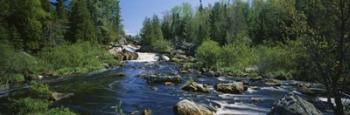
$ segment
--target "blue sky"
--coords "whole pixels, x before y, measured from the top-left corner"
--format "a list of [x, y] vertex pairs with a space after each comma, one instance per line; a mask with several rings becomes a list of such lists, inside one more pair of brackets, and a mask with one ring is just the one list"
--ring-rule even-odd
[[[142, 28], [142, 24], [145, 17], [150, 17], [156, 14], [160, 16], [165, 13], [164, 12], [168, 11], [172, 8], [177, 5], [180, 5], [185, 2], [192, 4], [193, 7], [198, 7], [199, 5], [199, 0], [121, 0], [121, 9], [124, 28], [126, 33], [129, 34], [138, 34], [139, 30]], [[220, 1], [218, 0], [202, 0], [204, 5], [212, 4], [217, 1]]]

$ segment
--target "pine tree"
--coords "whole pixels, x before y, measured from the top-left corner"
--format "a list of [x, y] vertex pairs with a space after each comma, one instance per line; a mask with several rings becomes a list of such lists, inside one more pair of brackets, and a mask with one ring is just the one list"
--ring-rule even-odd
[[42, 41], [42, 25], [41, 21], [47, 17], [47, 12], [44, 11], [42, 7], [41, 2], [40, 0], [11, 0], [10, 3], [11, 14], [9, 17], [8, 23], [10, 27], [15, 27], [19, 34], [20, 35], [21, 43], [15, 45], [26, 50], [35, 51], [39, 50], [44, 43], [40, 41]]
[[99, 43], [106, 44], [106, 45], [113, 41], [115, 41], [120, 38], [120, 37], [123, 32], [122, 30], [121, 19], [120, 11], [119, 0], [89, 0], [88, 3], [88, 7], [91, 14], [91, 17], [94, 22], [96, 31], [97, 33], [97, 38], [99, 42]]
[[91, 22], [91, 17], [87, 7], [87, 1], [85, 0], [77, 0], [73, 1], [72, 13], [70, 19], [70, 26], [69, 31], [66, 37], [65, 37], [68, 41], [72, 42], [76, 42], [79, 40], [81, 40], [93, 42], [97, 42], [96, 38], [96, 34], [94, 26], [92, 20]]
[[57, 18], [60, 19], [65, 19], [66, 18], [66, 14], [65, 9], [64, 0], [57, 0], [57, 4], [56, 8]]
[[51, 12], [52, 8], [51, 10], [51, 5], [49, 1], [50, 0], [41, 0], [41, 4], [43, 9], [47, 12]]

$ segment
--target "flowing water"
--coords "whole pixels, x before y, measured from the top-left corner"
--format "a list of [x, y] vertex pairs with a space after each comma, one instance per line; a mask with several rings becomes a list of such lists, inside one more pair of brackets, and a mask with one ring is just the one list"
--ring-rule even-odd
[[[265, 114], [269, 112], [274, 102], [289, 93], [293, 92], [300, 95], [302, 95], [296, 91], [291, 81], [284, 81], [282, 86], [278, 87], [268, 87], [248, 88], [248, 90], [242, 94], [227, 94], [216, 92], [212, 86], [218, 83], [237, 81], [244, 81], [247, 79], [242, 79], [231, 77], [217, 77], [194, 74], [180, 74], [178, 66], [169, 62], [158, 62], [155, 54], [141, 53], [139, 59], [134, 61], [128, 61], [121, 67], [98, 73], [91, 74], [84, 76], [75, 77], [59, 82], [51, 83], [50, 86], [58, 91], [67, 92], [73, 92], [76, 94], [69, 98], [56, 102], [53, 106], [61, 106], [68, 107], [75, 111], [83, 114], [112, 115], [118, 114], [114, 110], [121, 101], [121, 107], [126, 115], [133, 113], [139, 114], [145, 109], [151, 109], [154, 115], [174, 115], [173, 108], [176, 103], [182, 99], [188, 99], [204, 105], [211, 109], [216, 110], [216, 114], [221, 115], [243, 114], [254, 115]], [[152, 85], [149, 84], [138, 76], [147, 73], [164, 73], [179, 74], [183, 77], [183, 82], [179, 84], [171, 85], [158, 84]], [[209, 84], [211, 90], [208, 94], [183, 91], [181, 88], [186, 82], [190, 78], [199, 83]], [[320, 110], [324, 111], [322, 103], [314, 103]], [[126, 76], [120, 76], [119, 73], [122, 73]]]

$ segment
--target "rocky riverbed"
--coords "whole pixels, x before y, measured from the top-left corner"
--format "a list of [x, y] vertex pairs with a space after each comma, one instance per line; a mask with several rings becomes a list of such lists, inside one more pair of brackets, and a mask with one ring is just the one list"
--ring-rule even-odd
[[[106, 71], [72, 78], [58, 82], [51, 83], [50, 86], [57, 91], [68, 94], [75, 94], [55, 102], [54, 106], [61, 106], [68, 107], [77, 112], [84, 114], [114, 115], [117, 108], [123, 109], [124, 113], [138, 115], [144, 113], [158, 115], [196, 115], [201, 112], [204, 115], [209, 115], [213, 114], [220, 115], [245, 114], [249, 115], [264, 114], [280, 115], [288, 113], [332, 114], [331, 110], [324, 99], [324, 90], [320, 84], [310, 83], [295, 81], [284, 81], [273, 79], [250, 79], [247, 77], [223, 76], [213, 76], [209, 74], [201, 74], [198, 72], [189, 72], [183, 73], [178, 65], [165, 61], [156, 61], [162, 58], [158, 55], [150, 53], [138, 53], [138, 60], [125, 61], [123, 66]], [[122, 102], [121, 106], [115, 106]]]

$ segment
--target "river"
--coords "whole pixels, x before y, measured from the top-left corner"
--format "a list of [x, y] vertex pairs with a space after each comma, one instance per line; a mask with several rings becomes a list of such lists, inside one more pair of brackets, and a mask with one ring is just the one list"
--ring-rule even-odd
[[[175, 64], [168, 62], [159, 62], [156, 54], [148, 53], [139, 53], [139, 60], [126, 61], [122, 67], [115, 68], [104, 72], [77, 77], [76, 78], [55, 83], [50, 85], [58, 90], [74, 92], [75, 96], [56, 102], [54, 106], [61, 106], [68, 107], [78, 112], [85, 114], [101, 114], [111, 115], [115, 114], [115, 108], [121, 101], [121, 107], [126, 114], [134, 113], [139, 114], [145, 109], [151, 109], [154, 115], [174, 115], [173, 108], [180, 99], [188, 99], [205, 105], [216, 110], [216, 115], [222, 115], [243, 114], [252, 115], [267, 114], [275, 101], [290, 93], [294, 93], [301, 96], [305, 96], [295, 90], [293, 83], [293, 81], [283, 81], [283, 85], [276, 87], [266, 87], [250, 88], [242, 94], [226, 94], [215, 91], [213, 87], [210, 87], [211, 91], [207, 94], [203, 93], [197, 93], [184, 91], [180, 89], [190, 77], [195, 81], [213, 86], [218, 83], [237, 81], [244, 81], [244, 78], [226, 77], [217, 77], [193, 74], [192, 73], [180, 74], [179, 72], [179, 67]], [[147, 73], [166, 73], [179, 74], [183, 77], [182, 83], [173, 85], [155, 84], [151, 85], [139, 77], [140, 74], [144, 74]], [[323, 101], [315, 101], [315, 106], [324, 112], [328, 113], [321, 103]], [[116, 73], [122, 73], [126, 75], [122, 77]]]

